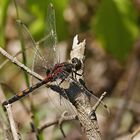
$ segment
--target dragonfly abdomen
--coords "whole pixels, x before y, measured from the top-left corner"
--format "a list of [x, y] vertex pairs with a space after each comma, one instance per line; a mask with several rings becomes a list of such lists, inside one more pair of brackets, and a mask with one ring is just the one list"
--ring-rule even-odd
[[32, 92], [36, 89], [45, 84], [50, 81], [47, 79], [42, 80], [44, 81], [39, 82], [32, 86], [31, 87], [19, 92], [14, 96], [8, 100], [3, 102], [3, 106], [6, 105], [11, 104], [16, 101], [27, 95]]

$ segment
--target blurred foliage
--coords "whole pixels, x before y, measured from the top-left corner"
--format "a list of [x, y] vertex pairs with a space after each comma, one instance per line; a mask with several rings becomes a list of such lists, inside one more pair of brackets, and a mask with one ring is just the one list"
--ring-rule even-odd
[[[131, 0], [105, 0], [107, 1], [101, 0], [98, 4], [98, 8], [96, 12], [95, 16], [92, 16], [91, 26], [91, 30], [92, 30], [96, 33], [97, 38], [102, 44], [106, 51], [111, 54], [114, 58], [118, 59], [120, 62], [124, 62], [124, 60], [126, 60], [129, 53], [132, 49], [133, 44], [137, 37], [139, 33], [138, 26], [138, 16], [136, 12], [136, 9], [133, 4]], [[64, 11], [68, 6], [70, 4], [68, 0], [59, 0], [61, 1], [53, 0], [47, 0], [49, 1], [42, 0], [41, 2], [37, 0], [27, 0], [24, 7], [21, 2], [21, 4], [17, 3], [19, 12], [20, 14], [20, 19], [24, 21], [28, 26], [31, 33], [36, 40], [38, 40], [43, 37], [44, 31], [46, 30], [47, 26], [46, 22], [47, 10], [48, 5], [50, 2], [53, 3], [55, 9], [56, 19], [56, 28], [59, 42], [60, 41], [65, 40], [67, 39], [69, 35], [68, 31], [68, 27], [63, 17]], [[5, 0], [0, 2], [0, 37], [0, 43], [3, 47], [5, 41], [4, 36], [5, 26], [7, 15], [6, 17], [9, 0]], [[86, 26], [86, 24], [83, 24], [81, 28], [87, 27]]]
[[41, 2], [37, 0], [28, 0], [27, 3], [28, 7], [34, 16], [36, 16], [36, 19], [31, 24], [29, 27], [30, 31], [32, 32], [33, 36], [37, 38], [41, 36], [40, 35], [45, 31], [47, 27], [46, 28], [46, 23], [45, 23], [47, 12], [47, 8], [50, 2], [54, 5], [56, 17], [56, 26], [58, 38], [59, 41], [66, 39], [67, 35], [67, 31], [66, 24], [64, 20], [63, 15], [64, 10], [66, 7], [68, 3], [68, 1], [66, 0], [58, 0], [60, 1], [55, 0], [51, 1], [52, 0], [45, 1], [47, 0], [42, 0]]
[[[50, 2], [54, 5], [56, 16], [56, 28], [59, 41], [65, 40], [63, 41], [69, 40], [71, 36], [76, 34], [82, 32], [81, 37], [87, 38], [87, 51], [92, 52], [85, 55], [94, 55], [94, 57], [89, 58], [86, 64], [87, 69], [84, 70], [86, 79], [89, 86], [96, 90], [101, 91], [105, 89], [109, 90], [110, 97], [113, 95], [112, 90], [117, 84], [121, 71], [120, 65], [114, 63], [114, 61], [110, 62], [108, 61], [112, 60], [102, 56], [102, 53], [98, 47], [98, 43], [96, 43], [96, 38], [94, 41], [93, 36], [91, 36], [95, 33], [98, 40], [102, 45], [108, 54], [110, 54], [115, 58], [121, 62], [123, 62], [126, 60], [129, 53], [132, 49], [133, 45], [139, 34], [138, 17], [136, 10], [131, 0], [96, 0], [92, 1], [88, 0], [76, 0], [78, 1], [70, 0], [71, 1], [65, 0], [44, 0], [40, 1], [36, 0], [28, 0], [22, 1], [16, 0], [18, 8], [19, 14], [19, 18], [28, 26], [29, 30], [35, 39], [38, 40], [44, 36], [44, 33], [47, 27], [46, 18], [47, 14], [47, 9]], [[16, 48], [18, 51], [18, 44], [13, 44], [17, 43], [22, 35], [16, 33], [12, 36], [7, 36], [10, 34], [14, 34], [17, 30], [15, 23], [16, 15], [14, 9], [16, 9], [13, 1], [7, 0], [0, 0], [0, 47], [4, 46], [6, 50], [12, 54], [16, 52]], [[39, 126], [39, 122], [46, 119], [47, 121], [50, 112], [48, 112], [48, 100], [44, 99], [44, 92], [41, 96], [38, 90], [39, 96], [36, 95], [32, 103], [38, 103], [33, 106], [31, 111], [34, 116], [32, 120], [35, 126]], [[16, 89], [14, 93], [18, 90], [23, 88], [24, 83], [23, 81], [23, 77], [16, 66], [10, 67], [11, 68], [5, 67], [1, 73], [1, 80], [5, 80], [12, 89]], [[123, 126], [123, 130], [131, 130], [125, 127], [129, 128], [132, 123], [133, 116], [130, 115], [126, 112], [124, 119], [121, 123], [125, 128]], [[23, 124], [21, 125], [26, 125], [29, 124], [24, 122], [27, 118], [29, 114], [25, 116], [20, 114], [20, 118], [18, 117]], [[60, 132], [57, 128], [53, 134], [54, 139], [55, 138], [60, 136]], [[32, 55], [29, 51], [25, 57], [29, 60], [27, 61], [32, 61]], [[5, 33], [5, 30], [8, 31], [6, 26], [14, 28], [7, 33]], [[66, 133], [70, 130], [70, 126], [65, 125]], [[24, 39], [24, 46], [28, 45], [28, 40]], [[117, 101], [115, 97], [116, 105], [116, 109], [118, 104], [122, 101]], [[11, 92], [7, 92], [5, 89], [7, 98]], [[94, 31], [92, 35], [87, 31], [90, 30]], [[0, 56], [0, 61], [2, 62], [5, 60]], [[114, 100], [110, 99], [111, 102], [114, 106]], [[65, 20], [63, 15], [66, 9]], [[17, 110], [21, 106], [16, 106]], [[124, 120], [130, 123], [128, 125]], [[68, 25], [64, 21], [67, 20]], [[105, 122], [109, 123], [112, 121], [107, 121]], [[43, 139], [41, 133], [40, 138]], [[21, 111], [20, 113], [24, 113], [25, 109], [23, 112]], [[66, 51], [61, 53], [67, 53]], [[96, 57], [97, 54], [100, 57]], [[124, 87], [124, 81], [122, 87]], [[43, 104], [45, 104], [43, 109]], [[92, 51], [90, 47], [92, 47]], [[46, 118], [46, 114], [48, 115]], [[94, 45], [95, 47], [91, 46]]]
[[136, 11], [133, 4], [131, 0], [105, 0], [107, 1], [102, 0], [100, 4], [96, 14], [96, 18], [92, 20], [92, 31], [93, 29], [96, 33], [97, 38], [102, 42], [103, 46], [106, 50], [108, 52], [117, 59], [122, 62], [127, 59], [128, 54], [132, 48], [133, 44], [137, 37], [139, 32], [138, 29], [138, 24]]
[[4, 33], [5, 31], [5, 27], [7, 16], [7, 12], [8, 6], [10, 1], [8, 0], [3, 0], [5, 1], [0, 1], [0, 45], [2, 45], [2, 48], [5, 44], [5, 37]]

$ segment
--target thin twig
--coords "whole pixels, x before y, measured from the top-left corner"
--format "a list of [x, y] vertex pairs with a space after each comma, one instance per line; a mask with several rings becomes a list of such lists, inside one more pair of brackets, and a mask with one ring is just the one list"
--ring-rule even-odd
[[11, 104], [10, 106], [9, 104], [5, 106], [5, 108], [7, 112], [8, 117], [10, 124], [11, 129], [13, 136], [14, 140], [19, 140], [19, 136], [17, 131], [15, 121], [14, 123], [13, 115], [11, 109]]
[[137, 130], [136, 128], [136, 132], [135, 130], [131, 135], [131, 139], [135, 139], [134, 138], [139, 132], [140, 134], [140, 128], [139, 126]]
[[[92, 111], [94, 111], [94, 113], [102, 102], [107, 93], [108, 92], [104, 92], [104, 94], [103, 92], [101, 96], [96, 103], [92, 108]], [[109, 114], [110, 114], [110, 110], [107, 108], [106, 108]]]
[[32, 122], [30, 122], [31, 127], [32, 131], [34, 134], [37, 140], [39, 140], [39, 134], [36, 128], [36, 126], [33, 120]]
[[[38, 133], [40, 133], [45, 129], [53, 125], [59, 124], [60, 122], [60, 120], [61, 118], [58, 119], [51, 122], [49, 122], [43, 125], [38, 128]], [[68, 121], [75, 120], [76, 119], [76, 115], [72, 115], [70, 116], [63, 116], [63, 122]]]
[[[0, 121], [1, 127], [0, 126], [1, 130], [1, 131], [3, 134], [3, 139], [5, 140], [9, 140], [9, 136], [12, 140], [13, 139], [13, 135], [11, 131], [11, 127], [10, 129], [9, 124], [7, 113], [3, 112], [5, 113], [3, 113], [0, 107], [1, 112], [0, 117]], [[1, 84], [0, 86], [0, 92], [1, 96], [0, 101], [1, 103], [4, 98], [5, 100], [5, 96], [2, 89]]]
[[59, 120], [59, 127], [64, 138], [66, 137], [66, 136], [63, 129], [63, 122], [64, 118], [67, 113], [65, 110], [62, 114], [60, 119]]
[[[7, 59], [0, 64], [0, 69], [2, 69], [9, 61], [10, 63], [9, 59]], [[17, 57], [18, 55], [22, 53], [22, 50], [18, 51], [13, 57]], [[26, 47], [24, 51], [27, 49]]]
[[19, 67], [23, 70], [26, 71], [26, 72], [34, 77], [39, 80], [43, 80], [43, 77], [31, 70], [19, 61], [18, 61], [16, 57], [14, 57], [8, 53], [3, 49], [0, 47], [0, 53], [3, 55], [13, 63]]

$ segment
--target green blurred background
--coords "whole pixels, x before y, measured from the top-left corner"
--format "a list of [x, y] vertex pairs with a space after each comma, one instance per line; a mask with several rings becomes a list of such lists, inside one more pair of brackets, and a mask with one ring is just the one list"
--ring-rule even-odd
[[[31, 33], [37, 41], [44, 35], [44, 31], [47, 27], [46, 26], [45, 20], [47, 12], [47, 7], [50, 2], [53, 3], [55, 9], [56, 15], [56, 22], [58, 41], [67, 40], [76, 33], [80, 33], [87, 32], [91, 31], [93, 35], [95, 35], [97, 40], [102, 43], [102, 47], [110, 54], [121, 62], [127, 59], [128, 54], [132, 49], [132, 47], [139, 34], [138, 10], [135, 4], [135, 1], [127, 0], [116, 0], [118, 1], [112, 0], [101, 1], [95, 0], [82, 1], [64, 0], [47, 0], [49, 1], [43, 0], [39, 1], [35, 0], [30, 0], [22, 2], [20, 1], [17, 2], [19, 13], [19, 17], [28, 27]], [[8, 0], [1, 1], [0, 4], [0, 43], [3, 47], [6, 41], [5, 34], [5, 26], [7, 22], [8, 16], [8, 9], [12, 1]], [[12, 17], [15, 18], [17, 17]]]

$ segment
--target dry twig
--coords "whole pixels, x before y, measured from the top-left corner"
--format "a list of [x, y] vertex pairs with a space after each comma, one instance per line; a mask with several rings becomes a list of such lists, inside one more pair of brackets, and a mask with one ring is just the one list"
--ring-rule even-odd
[[7, 115], [9, 120], [10, 126], [13, 136], [14, 140], [19, 140], [19, 136], [16, 128], [16, 125], [14, 121], [13, 115], [11, 109], [11, 104], [10, 106], [9, 104], [5, 106], [6, 112], [7, 110]]
[[17, 58], [12, 56], [3, 49], [0, 47], [0, 53], [3, 55], [13, 63], [19, 67], [24, 71], [26, 71], [26, 72], [34, 77], [39, 80], [43, 80], [43, 77], [31, 70], [23, 64], [17, 60]]
[[76, 119], [76, 116], [74, 115], [70, 116], [63, 116], [63, 119], [61, 118], [58, 119], [48, 123], [44, 124], [38, 128], [38, 133], [40, 133], [45, 129], [53, 125], [57, 125], [56, 124], [58, 125], [60, 122], [61, 119], [61, 123], [64, 122], [74, 120]]

